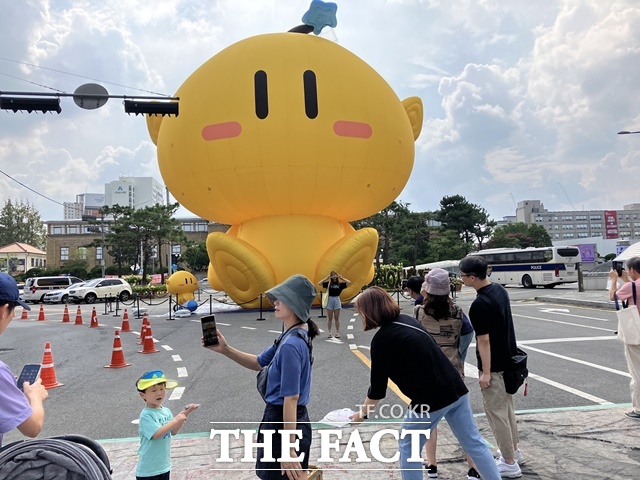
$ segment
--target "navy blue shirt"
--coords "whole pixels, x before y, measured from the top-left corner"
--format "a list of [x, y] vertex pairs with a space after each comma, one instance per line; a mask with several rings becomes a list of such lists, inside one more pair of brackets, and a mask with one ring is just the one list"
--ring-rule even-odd
[[[257, 358], [259, 364], [263, 367], [269, 364], [275, 354], [275, 358], [269, 370], [267, 383], [266, 402], [276, 405], [283, 405], [285, 397], [299, 395], [298, 405], [307, 405], [309, 400], [311, 381], [311, 362], [309, 348], [306, 342], [307, 334], [306, 329], [298, 328], [290, 331], [280, 343], [276, 353], [276, 345], [273, 345], [262, 352]], [[297, 332], [304, 336], [303, 339]]]

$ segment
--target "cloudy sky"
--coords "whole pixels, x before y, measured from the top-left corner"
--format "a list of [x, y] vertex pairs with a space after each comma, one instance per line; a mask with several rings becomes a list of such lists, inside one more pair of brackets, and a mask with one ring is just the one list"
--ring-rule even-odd
[[[549, 210], [621, 209], [624, 204], [640, 202], [640, 135], [616, 135], [617, 130], [640, 130], [640, 5], [632, 0], [338, 0], [337, 42], [371, 64], [402, 98], [418, 95], [424, 101], [425, 117], [412, 175], [400, 198], [416, 211], [435, 210], [444, 195], [460, 194], [485, 208], [495, 220], [514, 213], [514, 200], [540, 199]], [[252, 35], [284, 31], [299, 24], [310, 0], [0, 0], [0, 91], [50, 91], [42, 85], [71, 93], [81, 84], [98, 80], [114, 95], [173, 94], [192, 71], [223, 48]], [[103, 109], [90, 111], [77, 108], [70, 99], [62, 99], [62, 115], [0, 112], [0, 170], [56, 202], [47, 200], [0, 174], [0, 203], [8, 198], [33, 202], [44, 220], [63, 219], [62, 201], [73, 201], [77, 193], [104, 192], [104, 184], [121, 176], [152, 176], [162, 181], [143, 119], [125, 114], [120, 101], [112, 99]]]

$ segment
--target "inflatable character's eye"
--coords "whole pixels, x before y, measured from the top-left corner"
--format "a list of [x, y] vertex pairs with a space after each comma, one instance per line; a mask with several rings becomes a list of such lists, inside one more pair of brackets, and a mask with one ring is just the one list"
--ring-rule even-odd
[[317, 92], [316, 77], [314, 72], [310, 70], [306, 70], [303, 75], [304, 88], [305, 106], [305, 112], [308, 118], [313, 119], [317, 118], [318, 112]]
[[255, 73], [254, 78], [255, 102], [255, 106], [256, 114], [259, 119], [265, 119], [268, 115], [268, 102], [267, 79], [267, 75], [265, 71], [260, 70]]

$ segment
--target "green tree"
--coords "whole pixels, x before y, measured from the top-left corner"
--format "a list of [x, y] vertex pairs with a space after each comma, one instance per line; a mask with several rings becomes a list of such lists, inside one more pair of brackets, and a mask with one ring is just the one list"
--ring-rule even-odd
[[180, 260], [186, 263], [193, 271], [202, 271], [208, 268], [209, 263], [209, 259], [206, 247], [206, 242], [204, 241], [189, 244], [185, 250], [180, 256]]
[[552, 242], [550, 237], [544, 227], [537, 225], [533, 225], [529, 226], [522, 222], [518, 222], [505, 225], [495, 229], [492, 237], [486, 244], [486, 248], [516, 248], [539, 247], [551, 246]]
[[497, 223], [490, 219], [485, 209], [475, 204], [470, 203], [462, 195], [444, 196], [440, 202], [440, 208], [435, 214], [436, 219], [440, 221], [445, 230], [454, 230], [464, 242], [465, 250], [465, 255], [472, 251], [474, 246], [474, 241], [478, 241], [481, 248], [485, 239], [489, 236]]
[[16, 242], [25, 243], [40, 249], [45, 249], [45, 242], [46, 228], [40, 217], [40, 215], [33, 205], [28, 202], [15, 202], [8, 198], [0, 212], [0, 246]]
[[395, 201], [381, 211], [371, 216], [351, 223], [354, 228], [359, 229], [369, 227], [376, 229], [380, 237], [375, 260], [378, 267], [381, 259], [384, 264], [391, 262], [391, 258], [395, 257], [396, 253], [393, 248], [397, 249], [398, 242], [397, 241], [402, 235], [402, 225], [404, 220], [409, 216], [410, 212], [408, 208], [409, 204]]
[[179, 203], [175, 203], [170, 205], [156, 205], [143, 209], [148, 220], [151, 224], [152, 228], [151, 236], [156, 248], [157, 246], [159, 269], [161, 272], [161, 283], [164, 284], [163, 255], [160, 254], [162, 245], [169, 242], [174, 243], [182, 243], [186, 241], [186, 237], [182, 231], [180, 222], [172, 216], [179, 207]]

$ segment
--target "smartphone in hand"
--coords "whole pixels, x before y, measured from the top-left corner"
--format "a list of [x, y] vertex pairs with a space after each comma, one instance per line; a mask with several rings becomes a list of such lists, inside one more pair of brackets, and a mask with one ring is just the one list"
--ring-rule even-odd
[[37, 380], [40, 374], [41, 366], [40, 364], [26, 364], [23, 368], [17, 381], [18, 388], [22, 391], [23, 389], [23, 383], [27, 381], [32, 384]]
[[204, 347], [215, 345], [219, 343], [218, 339], [216, 323], [215, 322], [215, 315], [209, 315], [201, 318], [202, 331], [204, 340]]

